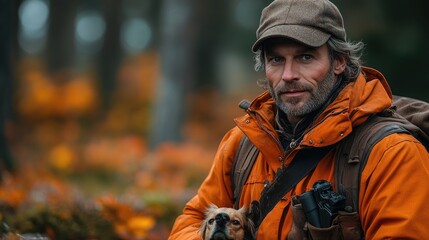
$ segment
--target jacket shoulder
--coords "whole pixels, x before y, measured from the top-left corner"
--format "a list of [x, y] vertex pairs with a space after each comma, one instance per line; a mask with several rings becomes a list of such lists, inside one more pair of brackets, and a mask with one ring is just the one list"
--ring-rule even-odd
[[[359, 192], [359, 188], [361, 181], [361, 175], [366, 166], [371, 154], [375, 149], [376, 145], [390, 135], [397, 135], [404, 132], [405, 136], [410, 137], [411, 134], [406, 125], [396, 119], [396, 117], [389, 113], [389, 116], [384, 116], [379, 114], [375, 114], [362, 124], [354, 128], [351, 134], [341, 141], [337, 147], [335, 166], [335, 181], [338, 191], [344, 194], [347, 198], [347, 205], [351, 206], [356, 212], [359, 208], [358, 200]], [[384, 151], [395, 143], [384, 141], [381, 149], [377, 148], [377, 151]]]

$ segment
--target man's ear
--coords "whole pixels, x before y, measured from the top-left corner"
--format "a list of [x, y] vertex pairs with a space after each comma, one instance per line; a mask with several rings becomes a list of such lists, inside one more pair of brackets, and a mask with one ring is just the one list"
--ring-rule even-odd
[[340, 57], [336, 59], [335, 59], [333, 63], [333, 70], [335, 74], [335, 75], [339, 75], [340, 74], [345, 70], [346, 64], [346, 59], [344, 57]]

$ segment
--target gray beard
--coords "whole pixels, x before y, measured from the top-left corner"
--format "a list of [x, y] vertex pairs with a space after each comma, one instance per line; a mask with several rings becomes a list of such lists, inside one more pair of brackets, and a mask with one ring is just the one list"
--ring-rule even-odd
[[[296, 109], [292, 109], [288, 108], [284, 102], [280, 99], [278, 95], [275, 91], [271, 84], [269, 86], [269, 90], [271, 95], [275, 101], [279, 109], [283, 111], [286, 115], [290, 116], [299, 117], [303, 117], [308, 114], [320, 108], [327, 101], [336, 82], [336, 77], [331, 66], [328, 72], [323, 79], [319, 83], [316, 89], [312, 89], [311, 93], [311, 97], [307, 100], [301, 108]], [[287, 103], [293, 105], [298, 103], [300, 99], [291, 99]], [[286, 83], [291, 87], [296, 88], [297, 83]]]

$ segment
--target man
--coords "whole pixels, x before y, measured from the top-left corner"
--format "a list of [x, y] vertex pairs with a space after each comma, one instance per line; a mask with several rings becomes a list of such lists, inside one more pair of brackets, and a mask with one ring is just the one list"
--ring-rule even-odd
[[[170, 239], [201, 239], [199, 229], [206, 208], [212, 203], [220, 207], [232, 207], [234, 203], [231, 182], [232, 163], [243, 135], [247, 136], [260, 152], [242, 190], [239, 202], [240, 207], [260, 198], [266, 180], [273, 181], [277, 169], [292, 162], [294, 156], [303, 149], [334, 146], [352, 132], [355, 127], [365, 123], [370, 115], [387, 109], [392, 103], [392, 94], [384, 77], [378, 71], [360, 66], [360, 54], [363, 43], [352, 43], [347, 41], [342, 17], [336, 6], [327, 0], [275, 0], [263, 10], [253, 50], [257, 55], [257, 68], [265, 69], [266, 81], [262, 83], [269, 90], [253, 100], [245, 116], [235, 119], [237, 126], [228, 132], [221, 142], [210, 173], [199, 189], [197, 195], [186, 204], [182, 215], [178, 217], [172, 230]], [[362, 229], [366, 239], [425, 239], [429, 236], [427, 202], [429, 198], [429, 155], [424, 146], [410, 134], [396, 133], [384, 138], [373, 148], [361, 176], [358, 204]], [[292, 216], [291, 197], [309, 191], [316, 181], [323, 179], [332, 183], [335, 189], [334, 171], [335, 151], [333, 147], [320, 161], [315, 169], [296, 184], [271, 210], [259, 226], [257, 239], [286, 239], [292, 227]]]

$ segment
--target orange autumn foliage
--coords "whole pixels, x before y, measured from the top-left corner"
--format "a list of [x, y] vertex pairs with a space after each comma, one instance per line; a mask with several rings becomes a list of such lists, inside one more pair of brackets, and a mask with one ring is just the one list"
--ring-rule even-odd
[[143, 160], [141, 170], [136, 175], [136, 186], [141, 189], [153, 189], [166, 190], [172, 194], [182, 194], [183, 190], [191, 186], [196, 185], [200, 182], [209, 170], [214, 156], [214, 149], [210, 150], [203, 148], [197, 144], [191, 143], [176, 144], [170, 143], [163, 143], [154, 152], [146, 156]]
[[14, 183], [8, 176], [4, 177], [3, 178], [2, 186], [0, 188], [0, 202], [5, 205], [10, 206], [14, 208], [18, 207], [21, 204], [26, 200], [26, 193], [21, 188], [17, 187]]
[[64, 172], [69, 172], [76, 157], [74, 152], [70, 147], [65, 144], [59, 144], [55, 146], [54, 146], [49, 155], [49, 164], [55, 169]]
[[101, 206], [101, 210], [105, 217], [114, 223], [115, 229], [119, 236], [125, 239], [144, 239], [147, 235], [149, 230], [155, 226], [155, 219], [149, 216], [142, 213], [137, 212], [130, 207], [130, 205], [118, 202], [116, 198], [112, 196], [105, 196], [97, 199], [97, 203]]
[[[58, 205], [68, 205], [65, 209], [55, 207], [52, 211], [58, 219], [71, 220], [76, 206], [84, 205], [83, 210], [88, 206], [92, 207], [111, 223], [120, 239], [128, 240], [147, 239], [166, 239], [174, 217], [181, 209], [185, 201], [191, 197], [208, 172], [214, 157], [216, 146], [225, 130], [232, 122], [230, 116], [242, 111], [234, 103], [230, 105], [230, 99], [211, 90], [192, 95], [189, 99], [191, 109], [184, 130], [185, 140], [180, 143], [163, 143], [155, 149], [149, 149], [146, 138], [150, 132], [151, 113], [159, 76], [160, 61], [157, 53], [148, 52], [126, 59], [120, 67], [111, 98], [111, 106], [100, 116], [98, 89], [97, 83], [102, 82], [90, 74], [82, 75], [73, 74], [68, 69], [57, 73], [49, 73], [42, 67], [32, 63], [24, 63], [17, 79], [16, 105], [17, 119], [12, 134], [11, 149], [17, 161], [19, 168], [16, 174], [5, 176], [0, 184], [0, 205], [22, 210], [32, 204], [45, 206], [49, 208]], [[54, 229], [48, 226], [45, 230], [48, 236], [55, 236]], [[211, 106], [214, 101], [218, 106]]]
[[110, 132], [121, 134], [129, 131], [142, 133], [143, 135], [149, 134], [150, 130], [151, 112], [159, 76], [159, 57], [157, 53], [153, 52], [149, 52], [144, 54], [126, 59], [118, 74], [117, 84], [113, 96], [112, 106], [106, 114], [104, 121], [100, 123], [99, 127]]
[[144, 102], [153, 101], [160, 69], [160, 63], [158, 53], [154, 52], [147, 52], [147, 53], [129, 58], [124, 63], [118, 74], [118, 83], [115, 95], [116, 100], [121, 99], [127, 101], [132, 101], [131, 104]]
[[36, 63], [29, 61], [23, 64], [25, 69], [19, 76], [19, 83], [16, 95], [17, 107], [19, 113], [26, 117], [37, 119], [63, 116], [66, 114], [73, 116], [81, 116], [91, 114], [96, 108], [98, 99], [95, 86], [95, 81], [88, 76], [78, 75], [73, 75], [65, 71], [60, 73], [60, 77], [61, 81], [43, 71]]
[[27, 171], [21, 171], [15, 175], [13, 175], [6, 173], [2, 173], [3, 177], [0, 186], [0, 204], [4, 206], [14, 207], [15, 208], [21, 205], [30, 203], [47, 204], [45, 203], [54, 204], [69, 204], [72, 200], [72, 192], [70, 187], [62, 181], [56, 178], [44, 171], [38, 172], [33, 168], [22, 167]]
[[96, 137], [85, 144], [82, 149], [82, 156], [84, 160], [79, 162], [80, 168], [100, 168], [100, 167], [117, 171], [122, 172], [126, 171], [136, 166], [143, 158], [147, 153], [147, 147], [145, 142], [141, 137], [132, 135], [124, 137], [116, 138]]

